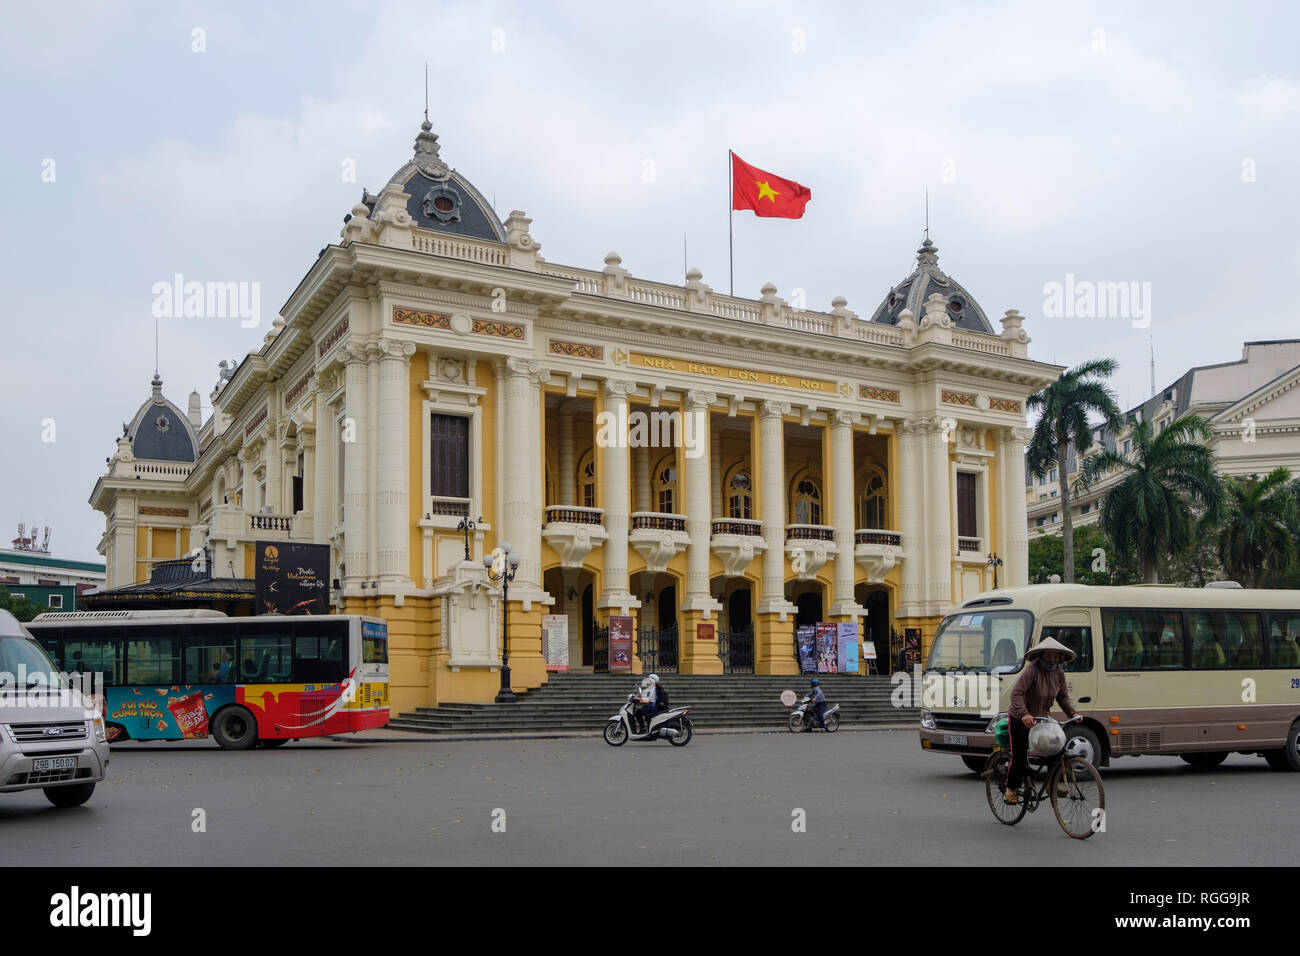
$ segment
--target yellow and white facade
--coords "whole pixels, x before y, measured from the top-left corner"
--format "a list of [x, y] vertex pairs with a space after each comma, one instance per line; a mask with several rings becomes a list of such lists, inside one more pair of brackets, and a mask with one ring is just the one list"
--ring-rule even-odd
[[[545, 261], [521, 211], [500, 222], [473, 186], [443, 164], [426, 122], [411, 162], [351, 210], [339, 243], [322, 251], [262, 342], [214, 392], [214, 414], [196, 430], [197, 460], [166, 464], [138, 459], [128, 434], [91, 500], [108, 517], [104, 544], [110, 587], [143, 581], [151, 559], [206, 547], [217, 576], [252, 577], [252, 541], [279, 538], [330, 544], [337, 610], [388, 619], [393, 712], [445, 702], [491, 700], [500, 683], [500, 594], [481, 565], [482, 554], [506, 540], [523, 559], [510, 590], [510, 662], [516, 691], [543, 683], [542, 614], [568, 615], [571, 667], [590, 666], [592, 628], [613, 615], [632, 615], [643, 628], [678, 627], [682, 672], [720, 673], [723, 665], [707, 630], [753, 629], [756, 672], [795, 673], [795, 620], [857, 621], [882, 651], [890, 629], [921, 628], [927, 642], [949, 604], [992, 586], [991, 551], [1000, 555], [999, 584], [1026, 583], [1025, 399], [1058, 377], [1060, 368], [1029, 360], [1022, 316], [1009, 310], [994, 335], [974, 302], [937, 268], [937, 250], [926, 240], [916, 269], [867, 322], [836, 298], [827, 314], [792, 308], [767, 284], [757, 300], [718, 295], [692, 270], [683, 286], [636, 280], [612, 252], [598, 271]], [[474, 520], [466, 562], [462, 519]]]

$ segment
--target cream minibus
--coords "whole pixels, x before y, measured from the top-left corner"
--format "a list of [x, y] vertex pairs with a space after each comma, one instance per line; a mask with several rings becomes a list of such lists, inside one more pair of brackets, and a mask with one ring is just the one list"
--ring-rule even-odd
[[985, 592], [962, 604], [943, 619], [932, 644], [923, 680], [943, 675], [967, 675], [992, 687], [981, 695], [985, 708], [975, 707], [972, 693], [931, 699], [921, 713], [921, 748], [959, 756], [978, 773], [994, 745], [993, 725], [1008, 709], [1011, 689], [1022, 671], [1025, 649], [1051, 636], [1079, 655], [1065, 668], [1070, 695], [1085, 720], [1068, 728], [1072, 748], [1102, 767], [1115, 757], [1154, 754], [1176, 755], [1196, 767], [1215, 767], [1232, 752], [1262, 755], [1273, 769], [1300, 771], [1300, 590], [1245, 590], [1230, 584], [1196, 589], [1159, 586], [1098, 587], [1070, 584], [1047, 584]]

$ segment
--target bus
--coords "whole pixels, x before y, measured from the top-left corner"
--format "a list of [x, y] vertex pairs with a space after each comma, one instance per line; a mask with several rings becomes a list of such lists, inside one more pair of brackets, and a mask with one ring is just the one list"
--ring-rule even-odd
[[1010, 692], [1023, 667], [1025, 650], [1047, 637], [1054, 638], [1078, 654], [1065, 668], [1070, 695], [1084, 722], [1067, 727], [1071, 748], [1101, 767], [1114, 758], [1156, 754], [1178, 756], [1195, 767], [1216, 767], [1232, 752], [1262, 756], [1274, 770], [1300, 771], [1300, 591], [1242, 589], [1227, 582], [1200, 589], [1153, 585], [1106, 587], [1065, 584], [1034, 585], [981, 593], [944, 617], [935, 636], [922, 682], [954, 674], [969, 675], [991, 686], [978, 707], [970, 694], [933, 695], [921, 711], [920, 744], [926, 751], [960, 756], [969, 768], [979, 773], [994, 745], [994, 724], [1009, 708]]
[[102, 679], [103, 693], [99, 701], [110, 741], [213, 738], [221, 748], [236, 750], [278, 746], [289, 740], [385, 727], [389, 719], [389, 683], [386, 621], [378, 618], [347, 615], [229, 617], [217, 610], [194, 609], [42, 613], [25, 626], [63, 671]]

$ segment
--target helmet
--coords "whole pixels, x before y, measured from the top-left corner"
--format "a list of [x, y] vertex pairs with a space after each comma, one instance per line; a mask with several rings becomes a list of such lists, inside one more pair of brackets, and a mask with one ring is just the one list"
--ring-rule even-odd
[[1065, 733], [1057, 723], [1037, 723], [1028, 733], [1029, 751], [1033, 756], [1047, 757], [1056, 756], [1064, 747], [1066, 742]]
[[657, 674], [651, 673], [647, 679], [651, 682], [656, 684], [659, 683], [660, 679]]
[[810, 686], [817, 686], [821, 683], [818, 678], [813, 678], [810, 682]]

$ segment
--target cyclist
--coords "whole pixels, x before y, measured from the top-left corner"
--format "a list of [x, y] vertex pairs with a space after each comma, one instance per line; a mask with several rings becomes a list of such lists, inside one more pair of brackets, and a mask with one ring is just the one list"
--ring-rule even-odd
[[1063, 711], [1073, 719], [1077, 714], [1068, 692], [1066, 678], [1061, 666], [1075, 659], [1075, 653], [1055, 639], [1047, 638], [1025, 652], [1025, 664], [1023, 672], [1013, 687], [1008, 718], [1011, 749], [1011, 758], [1005, 783], [1005, 799], [1008, 804], [1019, 804], [1019, 791], [1023, 778], [1029, 746], [1028, 740], [1029, 730], [1035, 725], [1035, 715], [1047, 715], [1054, 701], [1060, 704]]

